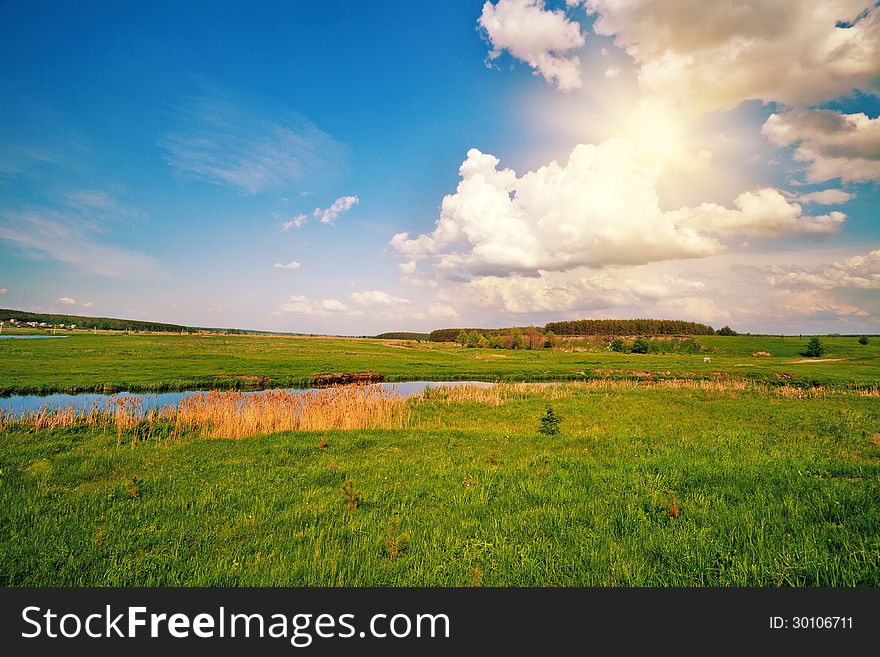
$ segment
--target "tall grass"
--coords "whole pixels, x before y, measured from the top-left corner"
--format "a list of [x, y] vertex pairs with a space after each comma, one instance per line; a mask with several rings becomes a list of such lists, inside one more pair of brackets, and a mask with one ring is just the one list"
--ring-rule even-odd
[[131, 437], [132, 447], [137, 439], [149, 439], [162, 427], [171, 428], [171, 438], [189, 435], [223, 438], [241, 438], [252, 435], [290, 430], [377, 429], [400, 429], [409, 425], [409, 411], [405, 399], [397, 396], [393, 390], [385, 390], [375, 386], [345, 386], [301, 393], [283, 390], [246, 393], [235, 391], [212, 391], [185, 397], [177, 405], [145, 410], [141, 398], [125, 395], [113, 396], [104, 408], [94, 405], [88, 409], [60, 408], [46, 408], [20, 415], [0, 413], [0, 429], [13, 425], [19, 425], [38, 431], [81, 425], [111, 427], [117, 432], [117, 445], [121, 444], [124, 435]]
[[285, 430], [316, 430], [373, 428], [394, 429], [407, 427], [409, 415], [405, 400], [388, 391], [372, 386], [353, 386], [332, 388], [304, 393], [276, 390], [253, 394], [214, 391], [186, 397], [171, 414], [175, 423], [188, 427], [199, 427], [203, 435], [214, 437], [240, 438], [261, 433], [272, 433]]

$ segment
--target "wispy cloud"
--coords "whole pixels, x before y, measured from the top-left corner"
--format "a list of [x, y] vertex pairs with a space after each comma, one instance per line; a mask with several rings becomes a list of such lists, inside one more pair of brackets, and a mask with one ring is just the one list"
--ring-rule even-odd
[[73, 298], [69, 297], [61, 297], [56, 299], [56, 303], [62, 304], [65, 305], [75, 305], [77, 301]]
[[105, 191], [90, 189], [68, 191], [62, 197], [66, 206], [87, 213], [96, 213], [112, 215], [119, 217], [131, 217], [140, 213], [136, 210], [125, 205], [112, 195]]
[[98, 275], [124, 279], [138, 279], [148, 276], [157, 277], [163, 275], [160, 266], [154, 258], [136, 251], [98, 242], [86, 231], [53, 213], [49, 213], [51, 218], [32, 213], [28, 214], [0, 214], [0, 239], [18, 247], [28, 254], [61, 262]]
[[344, 158], [344, 147], [303, 117], [289, 112], [282, 119], [268, 118], [225, 99], [199, 97], [190, 99], [178, 106], [175, 128], [161, 137], [157, 144], [165, 151], [164, 159], [178, 172], [208, 182], [230, 187], [247, 194], [255, 194], [272, 190], [281, 190], [324, 177], [336, 170]]

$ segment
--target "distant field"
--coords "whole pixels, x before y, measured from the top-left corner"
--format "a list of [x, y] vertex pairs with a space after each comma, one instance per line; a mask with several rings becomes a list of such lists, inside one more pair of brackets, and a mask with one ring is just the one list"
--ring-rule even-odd
[[[618, 354], [601, 348], [593, 351], [465, 349], [457, 345], [395, 340], [261, 336], [106, 334], [75, 333], [62, 340], [0, 340], [0, 394], [120, 390], [176, 390], [204, 388], [277, 387], [303, 385], [315, 374], [345, 371], [375, 371], [392, 380], [505, 380], [510, 381], [661, 377], [714, 378], [730, 376], [803, 385], [877, 385], [880, 381], [880, 338], [874, 338], [864, 347], [853, 337], [823, 337], [827, 352], [822, 359], [806, 359], [802, 356], [808, 337], [698, 336], [695, 341], [707, 350], [701, 354]], [[751, 355], [758, 352], [771, 352], [771, 357]]]
[[[114, 429], [81, 426], [38, 432], [14, 424], [0, 431], [0, 584], [19, 586], [281, 585], [546, 586], [880, 586], [880, 406], [876, 398], [843, 391], [805, 399], [766, 392], [737, 391], [720, 383], [704, 390], [605, 382], [594, 387], [574, 384], [506, 389], [498, 401], [483, 390], [468, 396], [412, 400], [408, 429], [286, 432], [240, 439], [144, 440], [118, 447]], [[563, 419], [559, 435], [543, 436], [537, 430], [548, 405]], [[431, 352], [438, 359], [451, 350]]]

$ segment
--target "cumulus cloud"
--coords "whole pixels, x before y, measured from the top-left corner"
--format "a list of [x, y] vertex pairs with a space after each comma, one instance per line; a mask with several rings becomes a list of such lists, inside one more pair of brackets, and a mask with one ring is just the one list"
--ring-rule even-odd
[[514, 57], [525, 62], [552, 84], [563, 92], [581, 88], [580, 63], [576, 56], [564, 56], [567, 52], [582, 47], [585, 41], [578, 24], [568, 18], [563, 10], [550, 11], [545, 8], [544, 0], [499, 0], [495, 5], [487, 1], [483, 6], [478, 22], [480, 28], [493, 47], [488, 56], [489, 60], [495, 60], [506, 50]]
[[836, 205], [845, 204], [854, 197], [854, 195], [839, 189], [828, 189], [800, 195], [796, 197], [798, 201], [805, 203], [813, 203], [823, 205]]
[[458, 311], [448, 304], [438, 302], [431, 304], [428, 308], [428, 314], [432, 317], [438, 319], [450, 319], [457, 318], [459, 315]]
[[611, 139], [599, 145], [577, 145], [564, 166], [555, 162], [520, 176], [510, 169], [498, 169], [499, 159], [471, 148], [459, 171], [461, 180], [455, 193], [444, 197], [435, 230], [415, 237], [399, 232], [390, 241], [397, 253], [408, 258], [407, 270], [414, 270], [424, 261], [446, 278], [520, 274], [535, 276], [538, 271], [564, 271], [584, 266], [634, 265], [673, 259], [702, 258], [723, 251], [722, 238], [736, 236], [771, 238], [786, 236], [827, 236], [837, 231], [846, 217], [839, 211], [816, 217], [804, 215], [800, 204], [788, 202], [778, 190], [767, 188], [744, 193], [734, 200], [734, 210], [714, 204], [663, 212], [654, 186], [660, 171], [636, 156], [632, 146], [627, 140]]
[[295, 270], [300, 268], [301, 264], [296, 261], [292, 261], [287, 263], [275, 263], [272, 267], [276, 269], [287, 270]]
[[880, 250], [875, 250], [863, 255], [858, 255], [835, 263], [804, 266], [773, 266], [765, 269], [767, 283], [775, 287], [800, 288], [813, 288], [827, 290], [838, 288], [850, 288], [866, 290], [880, 289]]
[[880, 78], [880, 10], [873, 0], [824, 0], [816, 3], [799, 0], [744, 0], [740, 2], [707, 2], [703, 0], [585, 0], [587, 11], [597, 15], [592, 29], [599, 35], [614, 36], [615, 44], [625, 50], [638, 64], [640, 85], [646, 92], [701, 109], [730, 108], [747, 99], [782, 102], [788, 105], [816, 104], [857, 90], [877, 91]]
[[8, 290], [7, 288], [0, 288], [0, 295], [4, 295], [7, 294]]
[[832, 297], [818, 290], [785, 290], [777, 298], [777, 314], [787, 318], [795, 317], [816, 320], [829, 320], [836, 321], [848, 318], [865, 318], [871, 316], [868, 311], [860, 307]]
[[543, 270], [563, 270], [585, 265], [646, 262], [661, 259], [701, 257], [721, 250], [718, 241], [700, 235], [693, 229], [679, 228], [661, 212], [654, 186], [656, 170], [638, 163], [628, 142], [614, 138], [599, 145], [577, 145], [564, 167], [555, 162], [519, 177], [509, 168], [498, 170], [499, 159], [471, 148], [459, 171], [461, 180], [455, 193], [444, 197], [435, 231], [411, 239], [407, 233], [396, 234], [390, 242], [399, 254], [417, 258], [431, 257], [440, 270], [465, 270], [474, 274], [502, 274]]
[[806, 180], [815, 183], [839, 178], [844, 182], [880, 181], [880, 117], [872, 119], [863, 113], [847, 114], [833, 110], [811, 109], [772, 114], [764, 124], [762, 132], [773, 143], [780, 146], [797, 145], [794, 154], [794, 159], [807, 163]]
[[362, 306], [367, 307], [386, 306], [384, 307], [406, 304], [410, 303], [408, 299], [394, 296], [386, 292], [379, 290], [367, 290], [365, 291], [355, 292], [350, 295], [352, 300], [356, 303]]
[[85, 308], [93, 308], [95, 305], [95, 303], [90, 301], [86, 302], [85, 302], [81, 305]]
[[346, 212], [359, 202], [358, 196], [345, 196], [336, 199], [327, 209], [320, 209], [316, 208], [313, 213], [314, 217], [320, 220], [321, 223], [332, 225], [334, 222], [342, 213]]
[[626, 308], [640, 302], [650, 302], [693, 293], [702, 289], [704, 284], [672, 274], [642, 276], [645, 272], [639, 268], [614, 268], [600, 270], [585, 268], [564, 272], [540, 271], [537, 276], [483, 276], [464, 284], [457, 295], [480, 307], [495, 307], [510, 313], [555, 313], [575, 311], [587, 311], [602, 308]]
[[606, 69], [604, 73], [604, 77], [608, 79], [612, 79], [616, 77], [621, 71], [617, 68], [612, 67], [607, 69]]
[[305, 296], [296, 295], [292, 295], [289, 301], [279, 306], [282, 312], [308, 316], [328, 316], [336, 314], [363, 315], [362, 311], [350, 309], [347, 305], [336, 299], [330, 298], [318, 300], [312, 300]]
[[73, 298], [69, 297], [61, 297], [56, 299], [56, 303], [62, 304], [65, 305], [75, 305], [77, 301]]
[[282, 223], [282, 231], [287, 231], [294, 228], [298, 228], [304, 225], [308, 221], [308, 217], [304, 214], [299, 214], [290, 220], [286, 222]]
[[764, 188], [739, 194], [734, 200], [735, 210], [712, 203], [704, 203], [697, 207], [668, 212], [666, 216], [673, 219], [675, 224], [725, 236], [739, 235], [760, 238], [776, 238], [785, 236], [804, 237], [827, 237], [839, 231], [847, 216], [837, 211], [818, 216], [805, 216], [799, 204], [788, 201], [782, 193], [773, 188]]

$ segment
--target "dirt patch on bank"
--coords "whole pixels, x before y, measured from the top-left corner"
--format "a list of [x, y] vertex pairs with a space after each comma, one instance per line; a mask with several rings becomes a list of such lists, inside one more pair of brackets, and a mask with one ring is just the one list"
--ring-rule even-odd
[[310, 377], [310, 384], [316, 387], [335, 385], [354, 384], [361, 384], [378, 383], [384, 381], [384, 375], [373, 372], [339, 372], [333, 373], [317, 374]]
[[819, 359], [813, 358], [805, 358], [799, 360], [789, 361], [796, 364], [831, 362], [838, 362], [846, 359], [838, 358]]

